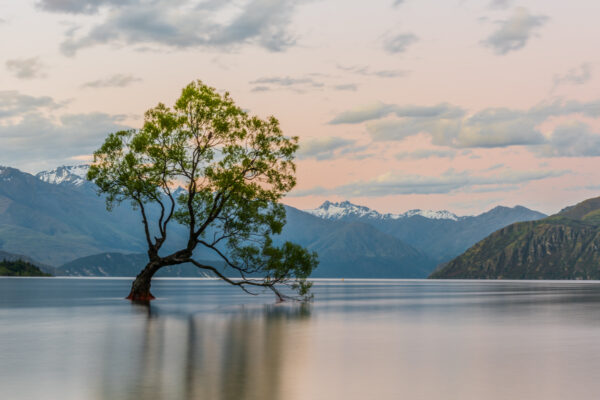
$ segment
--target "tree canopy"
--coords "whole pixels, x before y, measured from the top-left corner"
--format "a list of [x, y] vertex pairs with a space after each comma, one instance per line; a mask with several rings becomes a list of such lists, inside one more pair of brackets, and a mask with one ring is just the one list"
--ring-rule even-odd
[[[150, 261], [134, 282], [130, 299], [153, 298], [149, 291], [151, 275], [164, 266], [191, 263], [249, 292], [261, 287], [271, 289], [281, 300], [292, 295], [277, 288], [287, 286], [295, 292], [295, 297], [308, 298], [310, 283], [306, 280], [317, 264], [317, 255], [293, 243], [274, 244], [273, 236], [280, 233], [285, 223], [285, 209], [279, 200], [296, 185], [294, 155], [298, 147], [298, 138], [284, 136], [275, 117], [263, 119], [251, 115], [234, 104], [228, 93], [221, 94], [199, 81], [187, 85], [172, 108], [159, 104], [145, 113], [145, 120], [142, 129], [121, 131], [109, 135], [102, 146], [94, 154], [94, 162], [88, 173], [88, 179], [96, 182], [100, 193], [106, 196], [108, 208], [128, 200], [140, 211]], [[181, 243], [180, 249], [165, 255], [161, 250], [168, 236], [169, 226], [173, 221], [186, 227], [188, 243]], [[226, 264], [225, 270], [195, 260], [193, 254], [198, 247], [209, 249]], [[148, 211], [150, 206], [159, 208], [154, 219]]]

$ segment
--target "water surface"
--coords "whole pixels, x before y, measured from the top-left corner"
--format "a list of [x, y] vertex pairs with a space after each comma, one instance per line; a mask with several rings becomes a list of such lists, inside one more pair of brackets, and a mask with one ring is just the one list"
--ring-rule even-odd
[[157, 279], [152, 290], [158, 298], [149, 308], [124, 301], [131, 280], [122, 279], [1, 278], [0, 283], [0, 399], [120, 399], [310, 400], [353, 399], [598, 399], [600, 392], [600, 282], [367, 281], [317, 281], [314, 288], [315, 300], [310, 305], [275, 304], [272, 293], [253, 297], [217, 281]]

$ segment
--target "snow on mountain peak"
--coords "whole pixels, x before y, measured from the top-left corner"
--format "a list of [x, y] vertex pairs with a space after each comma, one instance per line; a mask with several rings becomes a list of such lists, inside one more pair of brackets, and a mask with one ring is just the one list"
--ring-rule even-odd
[[348, 201], [332, 203], [334, 202], [325, 201], [321, 206], [315, 209], [305, 211], [313, 215], [326, 219], [340, 219], [347, 216], [379, 218], [381, 214], [375, 211], [363, 206], [354, 205]]
[[86, 181], [86, 176], [89, 169], [89, 165], [76, 165], [74, 166], [62, 166], [50, 171], [43, 171], [36, 174], [37, 178], [45, 182], [53, 184], [70, 184], [76, 186], [82, 186]]
[[401, 214], [394, 214], [390, 213], [382, 214], [367, 207], [353, 204], [348, 201], [336, 202], [325, 201], [321, 206], [315, 209], [304, 210], [306, 212], [324, 219], [336, 220], [348, 217], [379, 219], [399, 219], [419, 216], [430, 219], [437, 219], [458, 220], [459, 218], [454, 214], [446, 210], [437, 211], [413, 209]]
[[393, 215], [392, 218], [396, 219], [404, 217], [420, 216], [431, 219], [444, 219], [455, 220], [455, 221], [459, 219], [455, 214], [450, 212], [446, 210], [441, 210], [437, 211], [427, 210], [414, 209], [406, 212], [402, 214], [397, 215], [391, 214], [389, 215]]

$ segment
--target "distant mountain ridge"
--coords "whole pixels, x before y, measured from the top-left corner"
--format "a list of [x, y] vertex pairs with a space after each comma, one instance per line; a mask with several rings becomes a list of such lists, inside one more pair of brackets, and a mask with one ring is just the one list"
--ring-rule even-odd
[[[26, 255], [37, 262], [63, 267], [75, 262], [62, 272], [75, 275], [112, 274], [119, 268], [130, 270], [140, 264], [146, 250], [140, 215], [125, 202], [110, 212], [106, 211], [104, 199], [97, 196], [94, 183], [83, 181], [88, 166], [60, 166], [52, 171], [43, 171], [34, 176], [9, 167], [0, 168], [0, 250]], [[411, 278], [426, 277], [439, 263], [448, 261], [491, 232], [515, 221], [537, 218], [544, 215], [524, 208], [506, 208], [500, 207], [476, 217], [459, 217], [449, 212], [410, 211], [403, 214], [381, 214], [373, 210], [347, 202], [327, 204], [330, 211], [339, 208], [335, 218], [304, 212], [286, 205], [287, 222], [281, 235], [274, 237], [276, 243], [290, 240], [319, 253], [320, 264], [312, 276], [318, 277]], [[179, 246], [187, 233], [183, 226], [172, 224], [164, 251], [168, 252]], [[216, 256], [207, 251], [198, 251], [196, 258], [218, 261]], [[159, 212], [149, 207], [148, 214]], [[107, 253], [112, 254], [111, 259], [104, 257]], [[174, 277], [182, 272], [173, 271]], [[137, 259], [130, 254], [138, 254]]]
[[394, 220], [419, 216], [431, 219], [442, 219], [457, 220], [461, 218], [446, 210], [437, 211], [414, 209], [401, 214], [397, 214], [387, 213], [383, 214], [364, 206], [356, 205], [348, 201], [336, 202], [325, 201], [322, 205], [315, 209], [308, 209], [303, 211], [321, 218], [335, 220], [351, 217], [360, 218], [385, 219], [390, 219]]
[[[61, 276], [93, 276], [116, 277], [135, 277], [140, 271], [147, 264], [148, 258], [147, 254], [141, 253], [126, 254], [118, 253], [101, 253], [84, 257], [74, 260], [56, 268], [56, 275]], [[213, 275], [190, 264], [178, 266], [172, 266], [163, 268], [157, 273], [156, 277], [213, 277]], [[225, 267], [223, 262], [208, 261], [221, 270]]]
[[430, 278], [447, 279], [451, 278], [472, 279], [600, 279], [600, 197], [587, 200], [549, 217], [535, 221], [516, 223], [500, 229], [479, 242], [432, 274]]
[[353, 204], [347, 201], [336, 203], [326, 201], [319, 208], [305, 211], [322, 219], [345, 222], [355, 222], [359, 221], [370, 225], [385, 233], [393, 236], [407, 244], [412, 246], [439, 263], [450, 260], [484, 237], [498, 229], [515, 222], [535, 220], [545, 217], [545, 214], [521, 206], [509, 207], [498, 206], [484, 213], [474, 216], [458, 216], [446, 210], [438, 211], [411, 210], [401, 214], [382, 214], [366, 207]]

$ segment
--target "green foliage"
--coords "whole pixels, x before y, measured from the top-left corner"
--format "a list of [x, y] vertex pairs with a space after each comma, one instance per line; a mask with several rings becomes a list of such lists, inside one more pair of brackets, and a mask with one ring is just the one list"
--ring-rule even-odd
[[21, 260], [7, 261], [9, 260], [0, 261], [0, 276], [50, 276], [52, 275], [43, 272], [36, 266], [28, 262]]
[[[281, 247], [274, 247], [271, 236], [280, 233], [285, 223], [285, 209], [278, 201], [296, 185], [294, 155], [298, 147], [298, 138], [284, 136], [275, 117], [263, 119], [250, 115], [234, 104], [228, 93], [221, 94], [197, 80], [184, 88], [173, 108], [160, 104], [146, 112], [143, 127], [138, 130], [122, 131], [110, 134], [102, 146], [94, 155], [94, 163], [89, 170], [88, 178], [97, 184], [100, 192], [106, 195], [108, 209], [124, 201], [130, 201], [142, 214], [150, 258], [171, 264], [188, 261], [194, 249], [200, 245], [214, 251], [244, 279], [247, 273], [264, 272], [265, 280], [259, 285], [273, 289], [275, 284], [288, 284], [302, 296], [306, 295], [309, 286], [305, 281], [317, 264], [317, 256], [298, 246], [287, 242]], [[167, 226], [172, 219], [189, 228], [189, 243], [183, 243], [180, 251], [166, 257], [159, 257], [158, 252], [167, 237]], [[157, 205], [161, 211], [157, 221], [149, 221], [146, 209], [149, 204]], [[173, 191], [178, 186], [186, 189], [176, 199]], [[255, 281], [248, 286], [258, 286]]]

